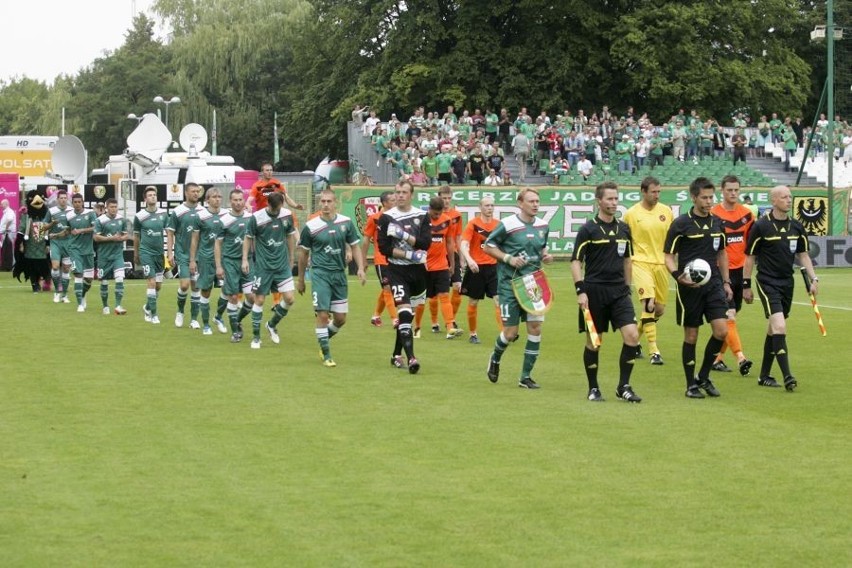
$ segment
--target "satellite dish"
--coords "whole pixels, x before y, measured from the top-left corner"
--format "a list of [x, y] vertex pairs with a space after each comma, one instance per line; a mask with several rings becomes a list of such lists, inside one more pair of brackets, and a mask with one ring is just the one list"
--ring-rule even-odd
[[86, 151], [81, 141], [77, 137], [69, 135], [60, 137], [55, 144], [52, 153], [52, 165], [54, 177], [59, 177], [64, 181], [77, 181], [85, 176], [86, 162]]
[[188, 153], [190, 157], [196, 157], [206, 146], [208, 139], [207, 133], [204, 127], [196, 123], [189, 123], [181, 131], [179, 137], [180, 146]]
[[137, 163], [136, 156], [140, 154], [139, 160], [149, 163], [158, 163], [162, 155], [168, 148], [172, 140], [171, 133], [157, 116], [152, 113], [146, 113], [132, 133], [128, 136], [127, 141], [128, 146], [127, 155], [132, 162]]

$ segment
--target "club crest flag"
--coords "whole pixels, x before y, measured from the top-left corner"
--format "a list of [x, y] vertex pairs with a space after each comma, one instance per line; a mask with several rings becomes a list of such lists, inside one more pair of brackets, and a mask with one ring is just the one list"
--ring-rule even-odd
[[527, 312], [534, 315], [543, 315], [550, 309], [553, 299], [553, 293], [543, 269], [539, 269], [529, 274], [517, 277], [512, 279], [512, 286], [514, 294], [520, 305]]

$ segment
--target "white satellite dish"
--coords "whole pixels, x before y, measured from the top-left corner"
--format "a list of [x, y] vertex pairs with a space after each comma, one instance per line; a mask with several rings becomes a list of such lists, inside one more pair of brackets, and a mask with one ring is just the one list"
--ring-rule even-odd
[[208, 139], [207, 133], [204, 127], [196, 123], [190, 123], [183, 127], [179, 136], [179, 142], [181, 147], [188, 153], [190, 157], [197, 157], [200, 152], [203, 151], [206, 146]]
[[168, 148], [172, 140], [171, 133], [157, 116], [152, 113], [146, 113], [136, 128], [127, 138], [128, 147], [127, 152], [128, 158], [133, 162], [145, 167], [158, 163], [162, 155]]
[[86, 160], [86, 151], [81, 141], [74, 135], [60, 137], [55, 144], [52, 152], [52, 156], [51, 160], [54, 177], [60, 178], [64, 181], [78, 181], [85, 178]]

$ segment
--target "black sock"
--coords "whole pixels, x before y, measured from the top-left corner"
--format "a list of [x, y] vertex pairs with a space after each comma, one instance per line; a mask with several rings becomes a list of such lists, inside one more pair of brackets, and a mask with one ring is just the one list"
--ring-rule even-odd
[[412, 328], [413, 314], [410, 309], [402, 309], [398, 311], [399, 324], [397, 330], [397, 343], [401, 345], [409, 359], [414, 357]]
[[599, 352], [597, 351], [584, 348], [583, 358], [584, 366], [588, 381], [589, 389], [595, 388], [599, 388], [597, 378], [599, 356]]
[[760, 377], [770, 376], [771, 370], [775, 357], [775, 353], [773, 349], [773, 336], [769, 335], [766, 335], [764, 344], [762, 364], [761, 363]]
[[777, 334], [772, 336], [772, 341], [773, 349], [783, 377], [785, 378], [791, 375], [789, 364], [786, 341], [786, 334]]
[[718, 355], [724, 342], [723, 340], [718, 339], [714, 336], [711, 336], [706, 345], [702, 364], [697, 377], [701, 380], [705, 380], [709, 378], [710, 368]]
[[696, 345], [685, 342], [682, 345], [682, 361], [687, 387], [688, 388], [696, 383], [695, 378], [695, 364]]
[[623, 344], [619, 361], [620, 372], [619, 381], [619, 388], [629, 384], [630, 377], [633, 370], [637, 347]]

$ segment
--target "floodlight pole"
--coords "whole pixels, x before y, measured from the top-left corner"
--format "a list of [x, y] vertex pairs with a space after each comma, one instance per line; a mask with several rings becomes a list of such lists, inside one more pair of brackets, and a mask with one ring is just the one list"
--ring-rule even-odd
[[828, 210], [828, 229], [827, 234], [831, 235], [833, 231], [834, 187], [833, 167], [834, 163], [835, 129], [834, 120], [835, 116], [834, 103], [834, 33], [833, 0], [827, 0], [826, 40], [827, 48], [827, 73], [826, 84], [828, 124], [827, 134], [828, 140], [827, 148], [828, 156], [827, 182]]

